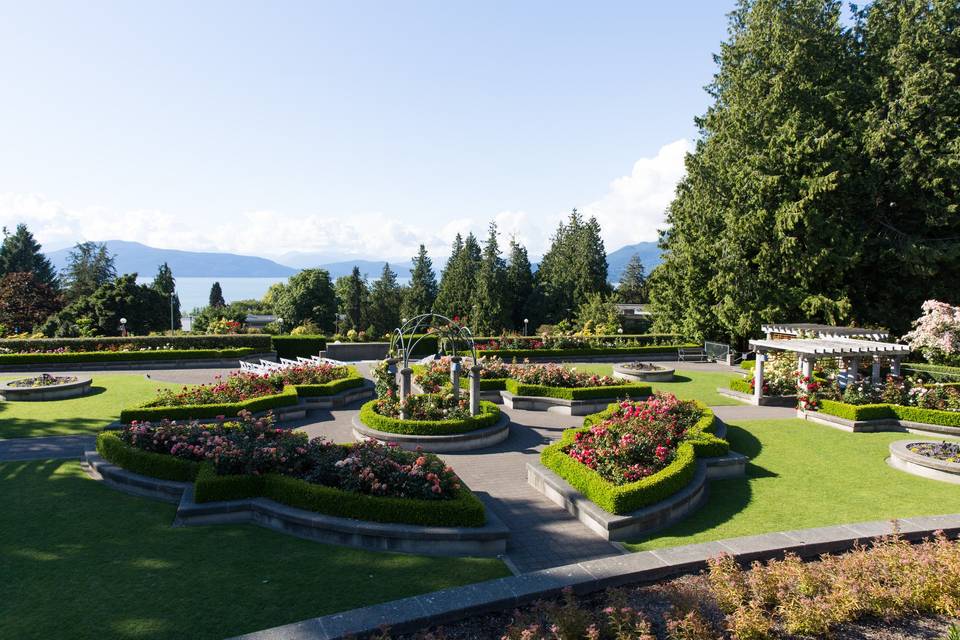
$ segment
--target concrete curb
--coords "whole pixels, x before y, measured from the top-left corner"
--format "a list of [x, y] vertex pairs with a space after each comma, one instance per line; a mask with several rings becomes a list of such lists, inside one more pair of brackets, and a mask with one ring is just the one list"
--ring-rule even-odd
[[86, 451], [83, 458], [84, 466], [92, 477], [122, 492], [179, 505], [172, 526], [204, 526], [216, 524], [251, 523], [283, 533], [324, 543], [373, 550], [436, 556], [498, 556], [505, 553], [509, 530], [490, 509], [486, 510], [487, 523], [481, 527], [440, 527], [367, 521], [328, 515], [289, 506], [267, 498], [256, 498], [200, 503], [194, 501], [194, 484], [162, 480], [130, 472], [105, 460], [96, 451]]
[[39, 387], [16, 387], [11, 385], [23, 378], [16, 379], [0, 383], [0, 400], [11, 402], [38, 402], [59, 400], [80, 397], [89, 393], [92, 383], [92, 378], [88, 376], [77, 376], [77, 379], [71, 382]]
[[396, 444], [407, 450], [415, 450], [419, 448], [434, 453], [442, 453], [468, 451], [490, 447], [507, 439], [510, 432], [510, 417], [505, 413], [501, 413], [500, 418], [493, 426], [462, 433], [438, 436], [401, 434], [376, 430], [362, 423], [357, 415], [352, 418], [353, 432], [355, 438], [360, 441], [372, 439], [382, 442]]
[[[435, 592], [312, 619], [238, 636], [235, 640], [337, 640], [374, 633], [385, 625], [395, 633], [404, 633], [485, 613], [509, 609], [560, 594], [563, 589], [570, 588], [579, 595], [625, 585], [658, 581], [668, 577], [698, 571], [706, 567], [708, 559], [726, 552], [743, 562], [781, 557], [789, 551], [805, 558], [849, 550], [857, 543], [867, 543], [894, 532], [893, 523], [875, 521], [827, 527], [772, 533], [628, 554], [564, 566]], [[960, 534], [960, 514], [908, 518], [897, 522], [900, 534], [907, 540], [917, 541], [940, 530], [954, 539]]]
[[[603, 411], [612, 403], [617, 401], [621, 398], [616, 397], [582, 400], [571, 400], [559, 398], [515, 395], [508, 391], [504, 390], [499, 392], [505, 406], [512, 409], [532, 411], [543, 411], [572, 416], [584, 416]], [[647, 396], [637, 396], [636, 400], [642, 399]]]
[[626, 363], [620, 363], [613, 366], [613, 370], [612, 377], [638, 383], [673, 381], [675, 377], [675, 368], [662, 367], [658, 370], [648, 371], [641, 371], [626, 367]]

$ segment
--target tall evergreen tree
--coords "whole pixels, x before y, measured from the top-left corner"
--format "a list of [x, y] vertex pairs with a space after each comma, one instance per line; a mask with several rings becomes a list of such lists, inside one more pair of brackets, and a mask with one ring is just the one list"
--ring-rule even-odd
[[66, 268], [61, 274], [61, 280], [65, 287], [67, 300], [74, 300], [91, 294], [105, 284], [116, 278], [115, 257], [109, 253], [105, 244], [90, 241], [76, 244], [69, 254]]
[[402, 317], [408, 319], [421, 314], [430, 312], [437, 297], [438, 287], [431, 260], [427, 254], [425, 246], [421, 244], [417, 255], [413, 260], [410, 283], [405, 293], [402, 308]]
[[226, 302], [224, 298], [221, 286], [219, 281], [215, 281], [211, 287], [208, 300], [208, 305], [213, 309], [221, 308], [226, 306]]
[[345, 317], [341, 326], [341, 331], [353, 329], [359, 332], [365, 330], [368, 324], [367, 316], [369, 296], [369, 292], [366, 279], [362, 276], [358, 266], [354, 266], [350, 275], [338, 278], [335, 284], [339, 305], [340, 314]]
[[538, 324], [539, 320], [533, 306], [534, 277], [526, 248], [514, 239], [511, 239], [509, 256], [506, 268], [505, 281], [505, 296], [508, 318], [511, 327], [516, 330], [522, 330], [524, 318], [534, 323], [529, 329], [534, 330]]
[[473, 331], [479, 334], [493, 335], [502, 331], [507, 323], [509, 310], [506, 303], [506, 265], [500, 254], [496, 222], [490, 222], [488, 229], [488, 235], [483, 248], [481, 262], [477, 271], [474, 297], [470, 325]]
[[9, 273], [28, 272], [32, 274], [37, 281], [53, 288], [58, 289], [57, 276], [51, 263], [41, 251], [41, 247], [25, 224], [18, 224], [13, 234], [9, 233], [7, 229], [3, 228], [3, 239], [0, 245], [0, 277]]
[[80, 297], [45, 322], [41, 330], [47, 336], [68, 337], [83, 335], [119, 335], [121, 330], [120, 318], [125, 318], [128, 332], [135, 335], [144, 335], [167, 328], [169, 321], [167, 312], [169, 301], [153, 287], [136, 283], [137, 273], [123, 275], [110, 280], [99, 287], [92, 294]]
[[464, 240], [458, 233], [455, 240], [451, 257], [444, 269], [434, 307], [434, 312], [470, 323], [469, 315], [472, 311], [477, 272], [481, 261], [481, 249], [474, 235], [470, 232]]
[[630, 259], [625, 267], [616, 291], [617, 298], [620, 302], [634, 304], [641, 303], [646, 301], [646, 280], [645, 269], [638, 255], [634, 254]]
[[380, 278], [373, 283], [370, 289], [369, 302], [367, 313], [369, 325], [373, 327], [376, 336], [384, 336], [400, 326], [401, 310], [403, 299], [401, 288], [397, 281], [397, 275], [390, 267], [389, 263], [385, 263]]
[[537, 276], [537, 284], [543, 294], [545, 319], [552, 322], [571, 318], [579, 306], [587, 301], [588, 295], [596, 293], [604, 295], [610, 290], [607, 281], [608, 269], [604, 245], [600, 235], [600, 227], [595, 218], [585, 221], [579, 211], [573, 209], [566, 223], [561, 223], [551, 240], [551, 246], [541, 261]]
[[155, 289], [166, 297], [169, 303], [169, 318], [171, 329], [180, 329], [182, 320], [179, 297], [176, 293], [176, 282], [171, 269], [165, 261], [159, 268], [152, 285]]

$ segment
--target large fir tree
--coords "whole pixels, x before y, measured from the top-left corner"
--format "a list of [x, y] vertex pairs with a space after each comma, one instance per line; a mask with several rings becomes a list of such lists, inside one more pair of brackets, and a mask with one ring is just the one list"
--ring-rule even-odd
[[350, 275], [338, 278], [335, 285], [339, 306], [339, 312], [344, 317], [340, 327], [342, 332], [353, 329], [359, 332], [365, 330], [369, 324], [367, 316], [369, 299], [369, 290], [366, 278], [362, 275], [358, 266], [354, 266]]
[[3, 231], [3, 239], [0, 245], [0, 277], [10, 273], [27, 272], [32, 274], [35, 280], [57, 290], [58, 285], [56, 273], [51, 263], [41, 251], [41, 247], [25, 224], [19, 224], [11, 235], [5, 227]]
[[506, 265], [500, 254], [496, 222], [490, 222], [488, 236], [484, 244], [481, 261], [477, 274], [470, 326], [473, 331], [478, 334], [495, 335], [504, 329], [507, 322], [509, 310], [506, 303]]
[[625, 267], [616, 290], [616, 297], [620, 302], [634, 304], [641, 303], [646, 301], [646, 278], [644, 266], [641, 261], [638, 255], [634, 254], [630, 259]]
[[607, 280], [608, 270], [604, 245], [601, 238], [599, 224], [595, 218], [585, 221], [579, 211], [573, 209], [566, 223], [561, 223], [551, 239], [551, 246], [541, 261], [536, 280], [543, 297], [543, 313], [546, 320], [553, 322], [571, 318], [581, 304], [585, 303], [590, 294], [605, 294], [610, 290]]
[[181, 313], [179, 297], [176, 293], [176, 282], [171, 269], [165, 261], [159, 268], [152, 284], [153, 288], [165, 296], [169, 303], [169, 319], [172, 331], [181, 327]]
[[66, 267], [61, 273], [61, 280], [65, 288], [66, 298], [71, 301], [91, 295], [101, 287], [116, 278], [115, 257], [109, 253], [105, 244], [90, 241], [76, 244], [69, 254]]
[[505, 304], [507, 308], [507, 317], [511, 327], [518, 331], [523, 329], [524, 319], [536, 323], [529, 329], [535, 329], [539, 319], [534, 304], [534, 277], [526, 248], [515, 239], [511, 239], [505, 277]]
[[402, 309], [402, 317], [408, 319], [421, 314], [430, 312], [437, 297], [437, 282], [432, 266], [432, 262], [427, 253], [425, 246], [421, 244], [417, 255], [413, 260], [410, 283], [405, 292]]
[[390, 267], [389, 263], [385, 263], [380, 278], [374, 282], [370, 288], [369, 301], [367, 312], [367, 322], [374, 328], [375, 337], [381, 337], [399, 327], [403, 297], [401, 288], [397, 281], [397, 275]]
[[470, 323], [469, 315], [472, 311], [477, 274], [481, 260], [481, 249], [474, 235], [470, 232], [464, 240], [458, 233], [455, 239], [451, 256], [443, 272], [434, 306], [434, 312]]
[[208, 306], [215, 309], [226, 307], [226, 302], [219, 281], [215, 281], [211, 287], [208, 298]]

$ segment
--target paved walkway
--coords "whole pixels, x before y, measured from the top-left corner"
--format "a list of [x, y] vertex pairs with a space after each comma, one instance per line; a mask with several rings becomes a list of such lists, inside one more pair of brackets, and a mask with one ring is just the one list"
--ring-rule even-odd
[[69, 436], [59, 436], [23, 438], [0, 440], [0, 461], [10, 461], [50, 459], [79, 458], [84, 451], [91, 450], [95, 445], [96, 436], [86, 435], [71, 435]]

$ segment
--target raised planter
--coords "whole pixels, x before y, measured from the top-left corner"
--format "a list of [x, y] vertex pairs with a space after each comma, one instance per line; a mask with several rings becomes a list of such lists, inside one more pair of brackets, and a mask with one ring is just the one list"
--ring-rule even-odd
[[675, 377], [675, 369], [671, 367], [662, 367], [658, 365], [647, 365], [651, 369], [637, 369], [629, 366], [630, 363], [621, 363], [613, 366], [613, 377], [630, 381], [635, 382], [673, 381]]
[[361, 343], [345, 342], [343, 343], [327, 343], [324, 351], [320, 352], [321, 357], [343, 361], [382, 360], [386, 358], [389, 352], [390, 342], [369, 342]]
[[960, 427], [948, 426], [902, 420], [895, 418], [889, 418], [866, 420], [852, 420], [818, 411], [807, 411], [798, 409], [797, 416], [799, 418], [851, 432], [914, 432], [922, 434], [934, 434], [960, 437]]
[[426, 451], [437, 453], [455, 452], [486, 448], [504, 441], [509, 435], [510, 417], [502, 412], [497, 422], [492, 426], [467, 432], [447, 435], [411, 435], [380, 431], [366, 425], [356, 415], [352, 420], [354, 438], [358, 440], [374, 439], [386, 443], [396, 444], [405, 449], [414, 450], [421, 448]]
[[65, 371], [166, 369], [201, 368], [238, 368], [242, 361], [257, 363], [261, 360], [277, 361], [276, 352], [268, 351], [234, 357], [218, 358], [147, 359], [103, 361], [93, 360], [75, 360], [71, 361], [18, 364], [0, 364], [0, 372]]
[[116, 489], [136, 495], [176, 503], [178, 507], [173, 524], [177, 526], [205, 526], [213, 524], [251, 523], [277, 531], [320, 542], [376, 550], [439, 556], [496, 556], [505, 553], [509, 530], [488, 509], [486, 525], [479, 527], [432, 527], [403, 524], [381, 523], [331, 516], [288, 506], [266, 498], [258, 498], [200, 503], [195, 502], [193, 485], [189, 483], [165, 481], [129, 472], [105, 460], [95, 451], [84, 453], [85, 467], [93, 477]]
[[34, 387], [21, 387], [11, 386], [19, 380], [12, 380], [0, 384], [0, 400], [9, 401], [47, 401], [67, 399], [87, 395], [90, 391], [92, 381], [90, 377], [78, 376], [76, 380], [59, 384]]
[[619, 398], [613, 397], [578, 400], [571, 400], [560, 398], [515, 395], [508, 391], [501, 391], [500, 393], [504, 405], [512, 409], [535, 411], [544, 411], [573, 416], [584, 416], [605, 410], [611, 402], [616, 402]]
[[762, 396], [758, 399], [753, 394], [749, 394], [725, 387], [719, 387], [715, 390], [720, 394], [754, 406], [795, 407], [798, 401], [796, 395], [780, 396]]
[[528, 483], [557, 505], [568, 511], [592, 531], [607, 540], [618, 541], [635, 539], [667, 527], [684, 518], [700, 507], [708, 496], [707, 480], [714, 479], [741, 477], [745, 474], [746, 456], [732, 451], [725, 456], [698, 459], [696, 471], [691, 482], [678, 492], [661, 501], [624, 515], [612, 514], [599, 507], [557, 474], [538, 462], [527, 464]]
[[912, 452], [908, 447], [918, 442], [914, 440], [903, 440], [894, 442], [889, 445], [890, 456], [887, 462], [893, 467], [914, 475], [960, 485], [960, 463], [949, 462]]

